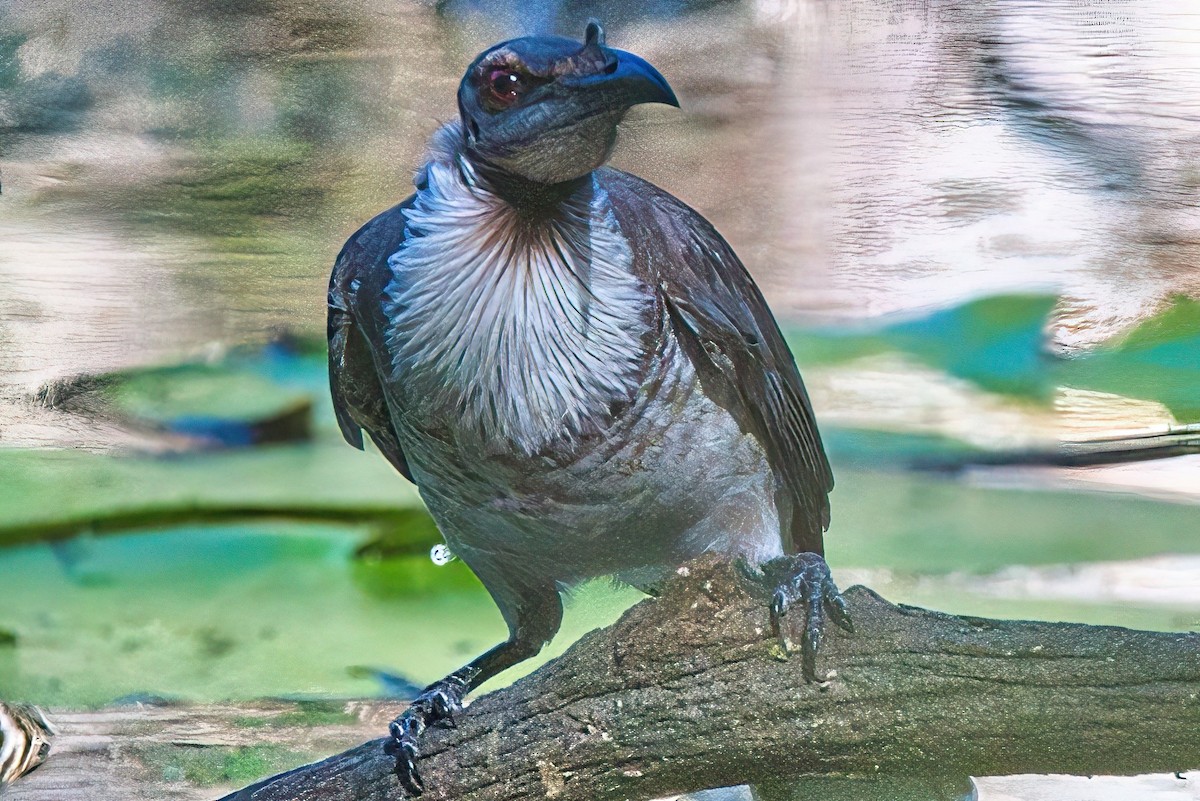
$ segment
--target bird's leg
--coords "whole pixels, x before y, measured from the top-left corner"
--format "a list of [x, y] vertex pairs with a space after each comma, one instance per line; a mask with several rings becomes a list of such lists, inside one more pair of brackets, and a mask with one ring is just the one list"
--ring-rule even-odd
[[390, 738], [385, 747], [387, 753], [396, 759], [394, 771], [409, 796], [420, 796], [424, 790], [424, 783], [417, 769], [421, 736], [428, 727], [443, 721], [454, 726], [455, 716], [461, 711], [464, 698], [473, 689], [504, 670], [537, 654], [559, 629], [562, 612], [561, 601], [555, 588], [547, 588], [537, 592], [527, 591], [514, 595], [490, 588], [509, 626], [510, 635], [507, 641], [496, 646], [467, 665], [427, 687], [389, 727]]
[[420, 795], [425, 788], [415, 765], [419, 754], [418, 746], [421, 736], [428, 727], [442, 721], [454, 726], [454, 716], [461, 711], [463, 700], [468, 692], [480, 683], [478, 676], [481, 671], [473, 662], [429, 686], [417, 696], [407, 709], [389, 725], [390, 738], [385, 747], [386, 752], [396, 758], [395, 771], [406, 791], [413, 796]]
[[802, 673], [807, 681], [824, 681], [816, 672], [816, 658], [819, 648], [826, 616], [843, 629], [850, 632], [854, 630], [845, 601], [832, 579], [827, 563], [816, 553], [807, 552], [782, 557], [763, 566], [763, 574], [774, 586], [770, 604], [770, 616], [772, 631], [786, 653], [789, 645], [789, 629], [786, 618], [794, 606], [801, 605], [804, 611], [804, 623], [801, 641]]

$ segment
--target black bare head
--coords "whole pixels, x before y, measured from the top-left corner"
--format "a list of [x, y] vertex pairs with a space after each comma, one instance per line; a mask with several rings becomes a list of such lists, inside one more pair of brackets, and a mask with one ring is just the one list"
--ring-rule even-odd
[[594, 21], [587, 26], [584, 43], [558, 36], [525, 37], [504, 42], [484, 51], [467, 70], [457, 94], [469, 158], [482, 167], [496, 169], [518, 179], [541, 184], [556, 184], [582, 177], [605, 162], [615, 142], [617, 125], [631, 106], [655, 102], [678, 106], [674, 93], [660, 73], [638, 55], [605, 46], [603, 29]]

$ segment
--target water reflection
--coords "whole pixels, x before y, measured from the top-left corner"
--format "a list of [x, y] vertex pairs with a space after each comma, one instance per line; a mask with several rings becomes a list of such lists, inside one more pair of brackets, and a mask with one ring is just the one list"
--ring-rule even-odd
[[[1152, 310], [1171, 292], [1200, 293], [1196, 264], [1200, 239], [1200, 11], [1188, 0], [1053, 0], [965, 4], [941, 0], [750, 0], [740, 3], [665, 1], [607, 6], [611, 40], [656, 62], [678, 90], [685, 110], [639, 109], [628, 122], [617, 160], [699, 206], [733, 242], [781, 313], [842, 319], [922, 307], [987, 292], [1038, 286], [1065, 294], [1052, 331], [1056, 346], [1069, 348], [1104, 340]], [[589, 11], [579, 3], [497, 4], [448, 0], [435, 5], [364, 0], [217, 2], [78, 3], [42, 0], [5, 6], [0, 21], [0, 130], [5, 186], [0, 201], [0, 346], [0, 381], [12, 396], [50, 377], [163, 358], [210, 343], [259, 338], [278, 324], [318, 334], [327, 267], [341, 241], [359, 222], [405, 195], [428, 133], [454, 113], [453, 92], [462, 67], [481, 46], [525, 28], [579, 32]]]
[[1196, 141], [1200, 133], [1200, 49], [1182, 43], [1200, 38], [1200, 16], [1193, 6], [1169, 0], [1134, 0], [1111, 3], [1048, 2], [843, 4], [811, 26], [819, 54], [805, 59], [809, 73], [819, 76], [828, 160], [823, 164], [829, 204], [830, 306], [844, 311], [889, 310], [1017, 285], [1055, 287], [1070, 296], [1054, 333], [1059, 345], [1079, 345], [1103, 339], [1142, 315], [1170, 291], [1196, 292]]

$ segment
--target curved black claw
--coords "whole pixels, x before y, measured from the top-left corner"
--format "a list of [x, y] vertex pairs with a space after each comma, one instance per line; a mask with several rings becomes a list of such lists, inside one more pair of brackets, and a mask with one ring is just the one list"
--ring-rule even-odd
[[772, 630], [784, 651], [789, 650], [785, 618], [790, 608], [801, 603], [805, 610], [805, 621], [801, 643], [802, 671], [804, 678], [809, 682], [825, 681], [816, 671], [816, 657], [819, 650], [826, 615], [839, 627], [849, 632], [854, 631], [846, 603], [832, 579], [827, 563], [820, 555], [813, 553], [801, 553], [776, 560], [764, 567], [764, 573], [779, 582], [771, 598], [770, 613]]
[[443, 721], [453, 726], [455, 717], [462, 709], [462, 701], [469, 689], [467, 681], [457, 675], [453, 674], [426, 688], [401, 715], [389, 725], [390, 738], [385, 747], [385, 752], [397, 758], [394, 770], [407, 794], [414, 797], [423, 794], [425, 786], [415, 764], [420, 757], [419, 740], [427, 727]]

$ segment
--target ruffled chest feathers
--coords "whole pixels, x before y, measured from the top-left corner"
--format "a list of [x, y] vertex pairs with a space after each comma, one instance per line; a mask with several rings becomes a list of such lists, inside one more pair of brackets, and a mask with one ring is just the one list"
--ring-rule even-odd
[[403, 387], [409, 405], [420, 404], [422, 413], [449, 415], [453, 425], [489, 440], [504, 439], [531, 454], [555, 439], [597, 431], [606, 424], [613, 404], [631, 399], [639, 385], [644, 363], [643, 339], [649, 325], [654, 294], [632, 273], [632, 255], [602, 190], [592, 184], [565, 201], [554, 215], [531, 222], [487, 189], [466, 184], [455, 165], [436, 160], [426, 167], [426, 181], [407, 217], [406, 241], [388, 262], [394, 276], [387, 292], [388, 340], [395, 382]]

